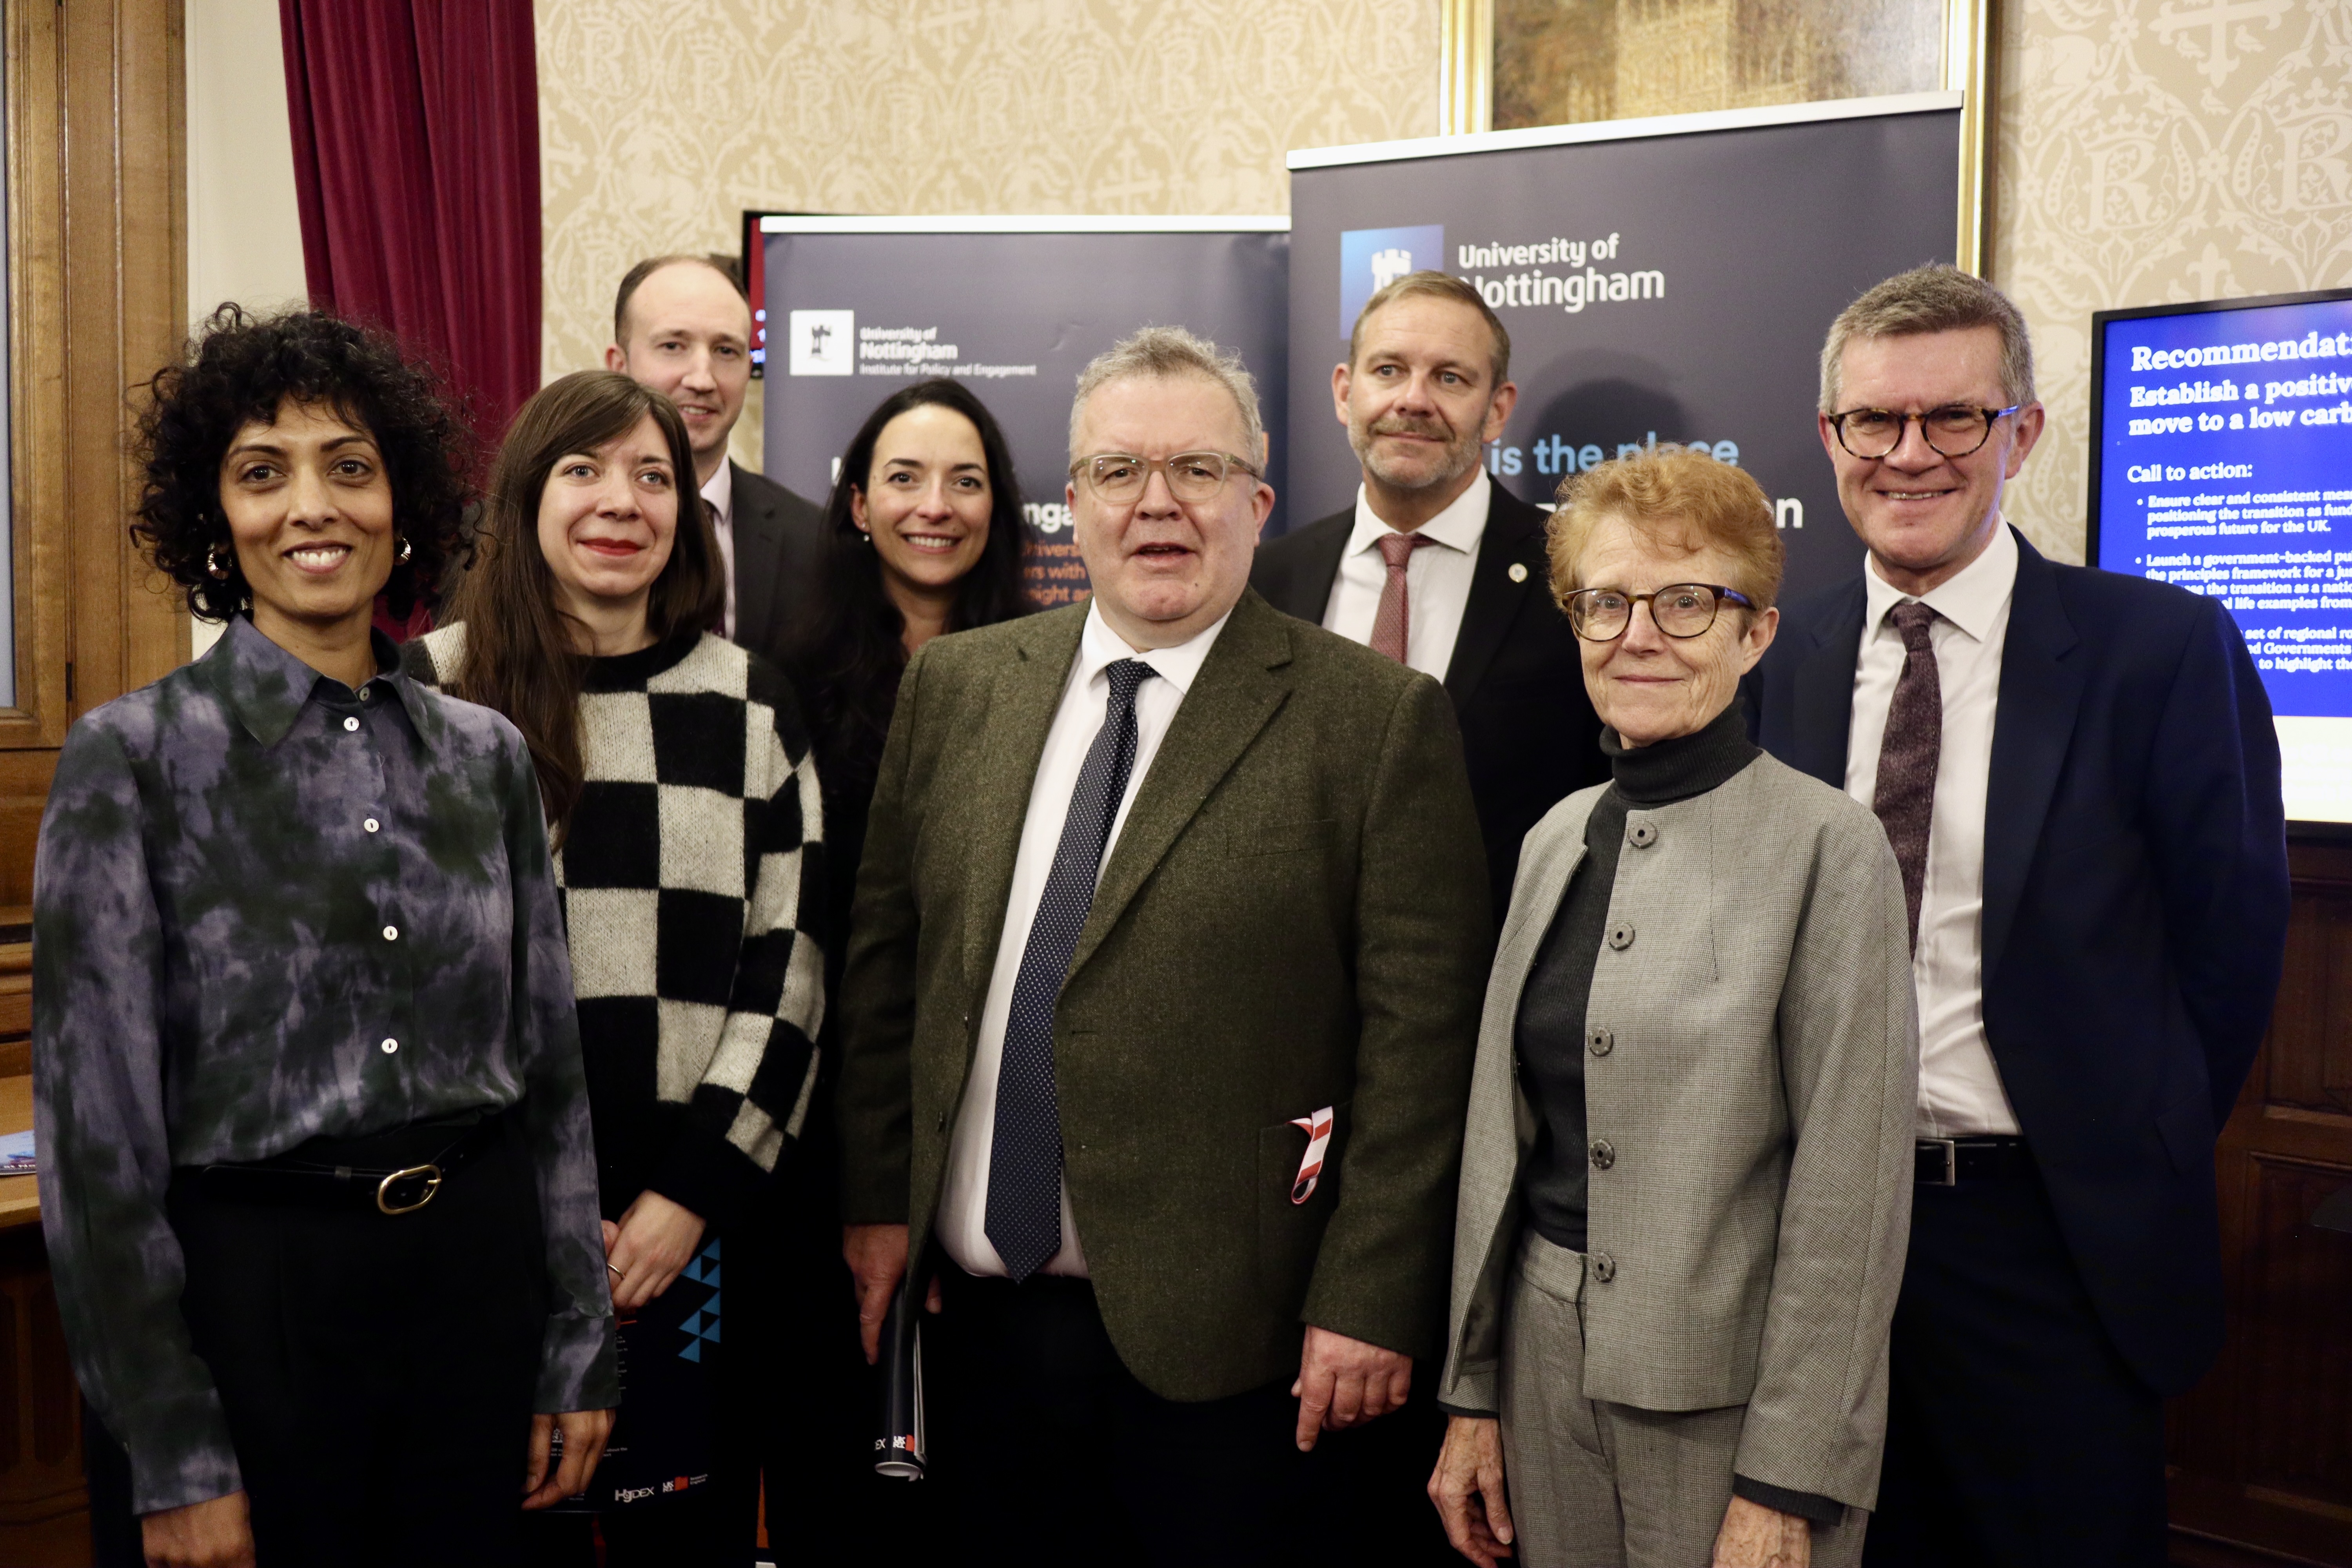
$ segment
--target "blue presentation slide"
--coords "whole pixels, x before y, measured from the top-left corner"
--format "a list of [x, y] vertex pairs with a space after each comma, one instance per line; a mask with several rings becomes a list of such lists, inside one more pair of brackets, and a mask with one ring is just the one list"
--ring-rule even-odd
[[2352, 822], [2352, 299], [2119, 319], [2104, 322], [2097, 565], [2178, 584], [2226, 603], [2260, 668], [2280, 728], [2291, 819]]

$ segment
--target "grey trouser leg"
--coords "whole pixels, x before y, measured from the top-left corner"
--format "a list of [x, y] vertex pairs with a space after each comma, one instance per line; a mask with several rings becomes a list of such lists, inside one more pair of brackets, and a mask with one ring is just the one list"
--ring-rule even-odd
[[[1689, 1412], [1654, 1412], [1583, 1397], [1582, 1257], [1528, 1231], [1523, 1237], [1507, 1291], [1500, 1373], [1500, 1398], [1507, 1500], [1525, 1568], [1706, 1568], [1731, 1496], [1733, 1468], [1745, 1415], [1745, 1405]], [[1859, 1563], [1867, 1514], [1850, 1508], [1843, 1525], [1812, 1527], [1813, 1568], [1849, 1568]]]

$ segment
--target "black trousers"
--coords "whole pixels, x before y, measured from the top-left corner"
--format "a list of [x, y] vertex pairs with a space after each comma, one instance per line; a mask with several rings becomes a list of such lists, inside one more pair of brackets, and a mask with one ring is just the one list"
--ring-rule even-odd
[[[520, 1491], [547, 1307], [541, 1218], [531, 1167], [510, 1117], [508, 1132], [415, 1212], [391, 1217], [366, 1209], [226, 1201], [182, 1180], [173, 1184], [167, 1213], [187, 1263], [182, 1317], [219, 1391], [249, 1501], [260, 1568], [510, 1564], [518, 1560]], [[110, 1551], [137, 1540], [135, 1524], [124, 1534], [129, 1476], [103, 1431], [91, 1431], [94, 1534]]]
[[746, 1289], [766, 1331], [756, 1368], [746, 1370], [774, 1414], [758, 1431], [758, 1454], [763, 1467], [769, 1547], [763, 1557], [783, 1568], [809, 1568], [859, 1562], [954, 1563], [961, 1558], [932, 1534], [936, 1484], [883, 1478], [876, 1473], [873, 1446], [881, 1394], [877, 1373], [864, 1361], [854, 1286], [843, 1257], [838, 1148], [826, 1082], [811, 1104], [803, 1136], [779, 1176], [764, 1228], [770, 1243], [751, 1272], [730, 1275], [730, 1291]]
[[1890, 1415], [1879, 1501], [1865, 1544], [1864, 1563], [1879, 1568], [2158, 1568], [2167, 1561], [2162, 1398], [2129, 1370], [2105, 1331], [2071, 1258], [2038, 1175], [1916, 1188], [1907, 1268], [1893, 1326]]
[[1034, 1564], [1149, 1563], [1173, 1568], [1285, 1564], [1330, 1559], [1330, 1525], [1378, 1483], [1347, 1434], [1327, 1434], [1311, 1455], [1297, 1450], [1289, 1378], [1232, 1397], [1196, 1404], [1166, 1400], [1147, 1390], [1122, 1364], [1104, 1327], [1090, 1283], [1040, 1276], [1022, 1284], [972, 1278], [948, 1264], [943, 1315], [927, 1320], [925, 1369], [930, 1446], [929, 1478], [957, 1562]]

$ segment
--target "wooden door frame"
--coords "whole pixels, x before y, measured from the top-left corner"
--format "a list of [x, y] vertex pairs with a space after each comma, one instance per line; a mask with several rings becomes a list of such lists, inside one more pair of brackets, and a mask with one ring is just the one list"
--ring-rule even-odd
[[30, 901], [33, 842], [58, 749], [75, 717], [184, 663], [189, 640], [186, 609], [131, 547], [126, 522], [139, 490], [129, 452], [136, 417], [131, 389], [172, 357], [185, 332], [184, 60], [182, 0], [15, 0], [5, 5], [10, 415], [17, 705], [0, 709], [0, 907]]

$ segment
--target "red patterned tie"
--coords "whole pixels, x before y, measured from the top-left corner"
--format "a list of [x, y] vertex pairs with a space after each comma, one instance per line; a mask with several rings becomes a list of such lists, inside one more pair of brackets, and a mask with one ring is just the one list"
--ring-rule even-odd
[[1906, 660], [1892, 699], [1878, 762], [1874, 805], [1897, 858], [1903, 881], [1913, 949], [1916, 946], [1940, 749], [1942, 718], [1939, 673], [1929, 634], [1938, 613], [1923, 603], [1912, 601], [1898, 605], [1889, 614], [1906, 647]]
[[1413, 551], [1433, 542], [1415, 532], [1391, 531], [1377, 541], [1386, 564], [1386, 579], [1377, 610], [1369, 647], [1402, 663], [1407, 662], [1410, 628], [1407, 563]]

